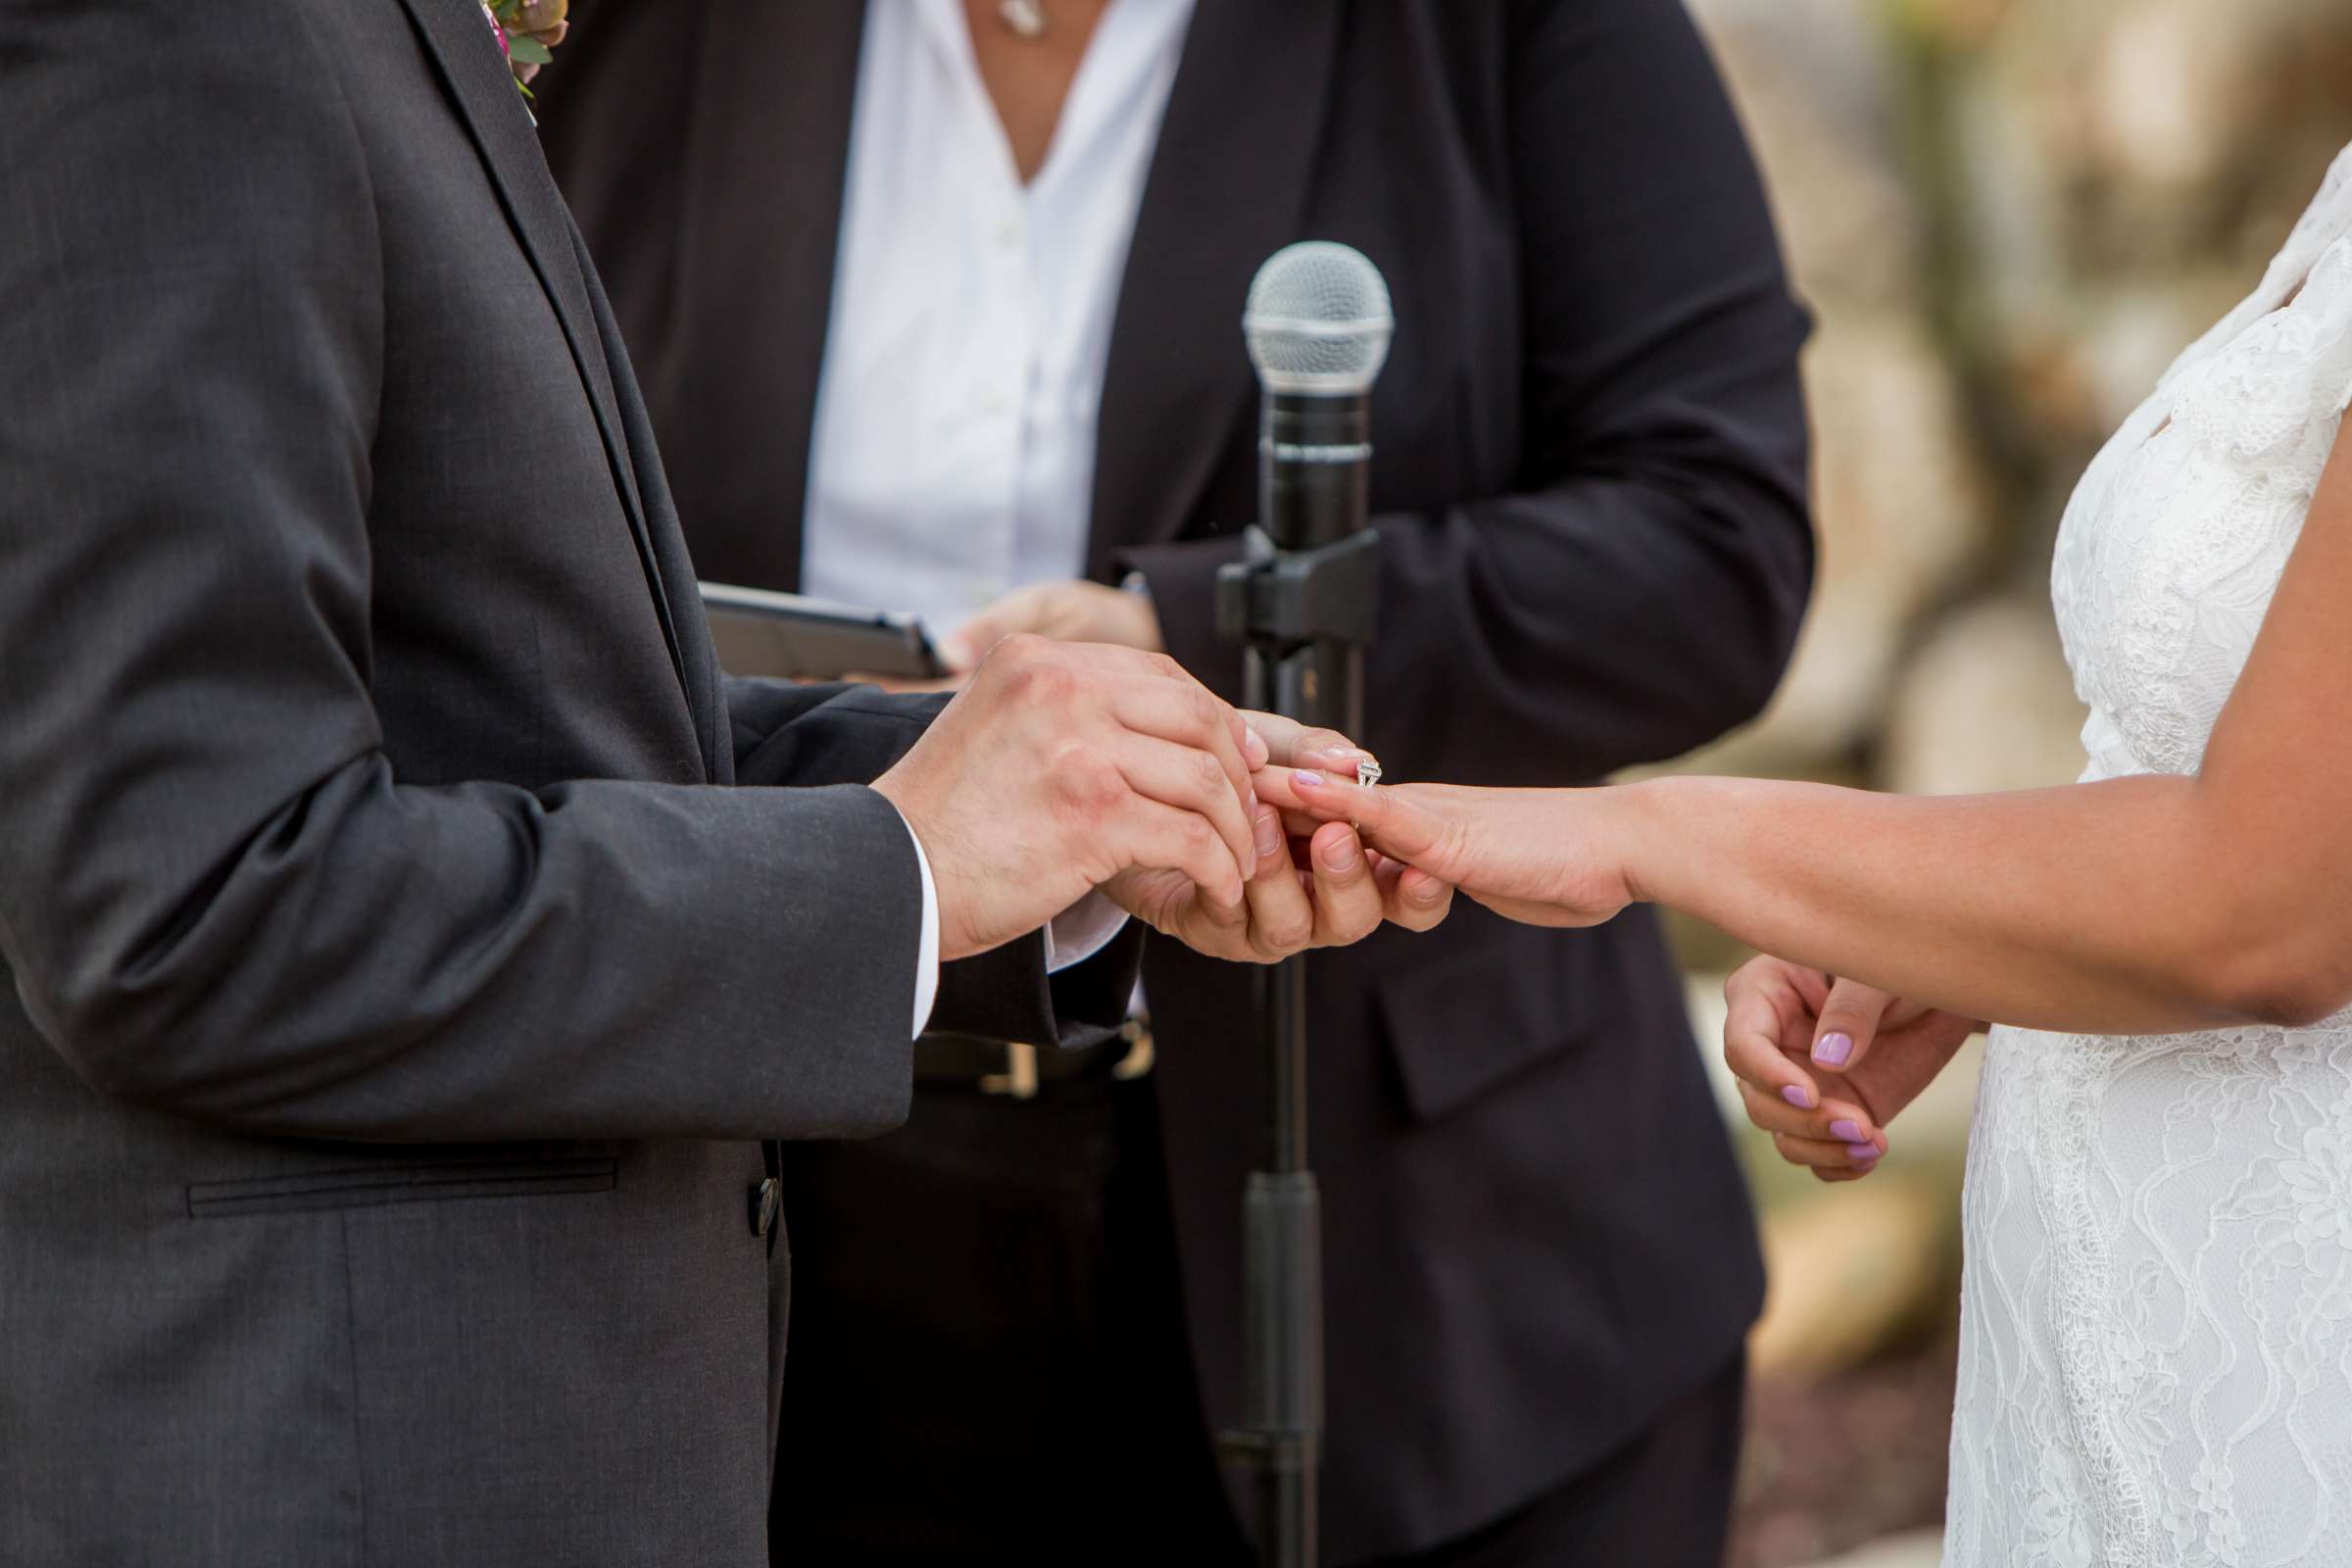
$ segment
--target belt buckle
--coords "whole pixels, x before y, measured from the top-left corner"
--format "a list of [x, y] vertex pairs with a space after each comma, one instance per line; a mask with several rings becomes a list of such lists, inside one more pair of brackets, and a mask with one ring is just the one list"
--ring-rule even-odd
[[985, 1095], [1009, 1098], [1021, 1101], [1033, 1100], [1039, 1091], [1038, 1049], [1034, 1044], [1007, 1041], [1004, 1045], [1006, 1069], [1004, 1073], [982, 1075], [978, 1081], [978, 1089]]

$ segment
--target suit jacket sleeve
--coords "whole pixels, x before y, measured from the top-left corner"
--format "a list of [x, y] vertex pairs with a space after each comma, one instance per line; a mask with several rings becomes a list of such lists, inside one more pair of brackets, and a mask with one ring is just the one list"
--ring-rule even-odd
[[[1506, 70], [1524, 296], [1523, 483], [1509, 494], [1467, 498], [1444, 511], [1375, 517], [1385, 542], [1379, 640], [1369, 657], [1367, 736], [1399, 775], [1495, 783], [1560, 783], [1680, 754], [1754, 714], [1768, 698], [1789, 657], [1811, 579], [1806, 427], [1796, 359], [1806, 324], [1788, 290], [1760, 180], [1717, 74], [1680, 0], [1609, 0], [1592, 5], [1519, 5]], [[1240, 548], [1232, 538], [1136, 549], [1123, 559], [1150, 580], [1171, 653], [1210, 684], [1230, 686], [1237, 662], [1214, 633], [1213, 575]]]
[[[806, 686], [765, 679], [729, 677], [726, 683], [739, 784], [867, 782], [889, 769], [911, 745], [948, 700], [943, 696], [892, 697], [867, 687], [837, 685]], [[1108, 946], [1083, 962], [1049, 975], [1042, 931], [981, 956], [944, 964], [929, 1029], [982, 1038], [1079, 1047], [1096, 1043], [1123, 1025], [1140, 964], [1144, 927], [1131, 922]]]
[[[393, 774], [370, 695], [369, 454], [384, 365], [381, 254], [360, 143], [301, 6], [140, 4], [0, 9], [0, 950], [30, 1016], [57, 1052], [99, 1089], [172, 1112], [263, 1133], [403, 1141], [651, 1136], [824, 1136], [875, 1131], [905, 1114], [920, 888], [911, 843], [890, 803], [860, 785], [783, 791], [581, 780], [529, 790], [492, 781], [416, 788]], [[138, 59], [142, 114], [117, 113], [126, 59]]]

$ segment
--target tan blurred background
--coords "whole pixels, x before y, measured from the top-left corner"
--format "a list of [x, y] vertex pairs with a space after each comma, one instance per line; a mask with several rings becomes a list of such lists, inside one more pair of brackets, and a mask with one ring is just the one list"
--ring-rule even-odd
[[[1764, 162], [1801, 289], [1820, 318], [1807, 368], [1818, 433], [1817, 490], [1825, 549], [1819, 594], [1789, 681], [1765, 720], [1688, 763], [1690, 769], [1812, 777], [1921, 794], [2062, 783], [2081, 768], [2080, 719], [2047, 608], [2050, 543], [2072, 484], [2098, 446], [2181, 350], [2251, 288], [2352, 130], [2352, 5], [2342, 0], [1691, 0], [1715, 43]], [[1828, 1190], [1779, 1164], [1763, 1137], [1738, 1124], [1763, 1212], [1774, 1296], [1757, 1335], [1753, 1423], [1733, 1568], [1924, 1568], [1936, 1562], [1956, 1325], [1959, 1187], [1976, 1048], [1892, 1129], [1890, 1156], [1870, 1182]], [[1714, 1061], [1722, 976], [1746, 956], [1711, 930], [1680, 929], [1703, 1049]]]

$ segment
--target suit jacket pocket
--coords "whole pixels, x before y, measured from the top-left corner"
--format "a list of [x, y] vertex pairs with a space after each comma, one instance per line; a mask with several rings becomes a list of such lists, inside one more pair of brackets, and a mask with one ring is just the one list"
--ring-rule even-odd
[[196, 1183], [186, 1189], [188, 1212], [192, 1218], [215, 1218], [473, 1199], [514, 1198], [611, 1191], [616, 1184], [617, 1160], [610, 1155], [490, 1156], [455, 1160], [352, 1166], [251, 1179]]
[[1450, 1115], [1591, 1036], [1594, 1027], [1592, 977], [1607, 960], [1593, 951], [1606, 943], [1595, 933], [1563, 933], [1508, 924], [1462, 902], [1439, 936], [1458, 944], [1452, 953], [1390, 969], [1375, 981], [1375, 994], [1410, 1116], [1426, 1123]]

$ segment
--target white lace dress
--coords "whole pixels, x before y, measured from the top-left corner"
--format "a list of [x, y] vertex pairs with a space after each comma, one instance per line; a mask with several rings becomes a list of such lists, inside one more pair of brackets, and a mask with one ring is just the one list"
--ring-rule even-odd
[[[2249, 1028], [2165, 1038], [2099, 1038], [1996, 1030], [1984, 1066], [1967, 1174], [1964, 1316], [1946, 1540], [1946, 1568], [2234, 1564], [2352, 1568], [2352, 1013], [2309, 1029]], [[2053, 568], [2053, 601], [2080, 694], [2089, 706], [2086, 779], [2197, 770], [2210, 731], [2245, 661], [2307, 513], [2352, 388], [2352, 151], [2346, 152], [2256, 293], [2183, 356], [2089, 469], [2064, 520]]]

